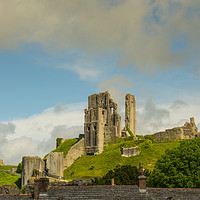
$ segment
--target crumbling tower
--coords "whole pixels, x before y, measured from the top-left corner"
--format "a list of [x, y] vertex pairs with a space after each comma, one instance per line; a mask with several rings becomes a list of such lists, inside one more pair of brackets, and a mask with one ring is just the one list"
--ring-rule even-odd
[[126, 130], [128, 127], [129, 129], [133, 134], [136, 138], [136, 103], [135, 96], [130, 94], [127, 94], [125, 97], [125, 126]]
[[105, 145], [109, 145], [107, 144], [112, 141], [116, 141], [117, 138], [121, 137], [121, 116], [118, 114], [117, 109], [117, 105], [110, 97], [109, 91], [105, 91], [107, 92], [96, 94], [95, 94], [88, 96], [88, 109], [85, 109], [85, 121], [84, 125], [85, 143], [85, 148], [86, 154], [91, 154], [100, 153], [102, 152]]

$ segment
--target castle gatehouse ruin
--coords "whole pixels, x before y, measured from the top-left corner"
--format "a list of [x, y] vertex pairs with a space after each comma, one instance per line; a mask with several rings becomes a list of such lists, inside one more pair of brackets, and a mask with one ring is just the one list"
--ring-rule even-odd
[[85, 143], [85, 150], [86, 154], [90, 154], [101, 153], [103, 150], [104, 146], [109, 144], [112, 141], [116, 141], [117, 138], [121, 137], [121, 116], [118, 114], [117, 109], [117, 104], [112, 100], [108, 91], [104, 93], [94, 94], [89, 96], [88, 99], [88, 109], [85, 109], [85, 121], [84, 125]]

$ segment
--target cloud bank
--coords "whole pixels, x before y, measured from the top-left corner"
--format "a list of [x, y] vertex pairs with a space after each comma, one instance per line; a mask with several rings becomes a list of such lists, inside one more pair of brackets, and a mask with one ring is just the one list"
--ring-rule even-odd
[[67, 104], [69, 105], [58, 104], [46, 110], [39, 114], [28, 117], [30, 118], [14, 120], [11, 122], [4, 122], [0, 123], [0, 158], [4, 160], [6, 164], [16, 164], [20, 162], [23, 156], [39, 156], [44, 157], [44, 155], [56, 148], [56, 138], [60, 137], [67, 138], [75, 138], [79, 136], [79, 134], [83, 133], [83, 110], [86, 106], [86, 103], [77, 103], [73, 104]]
[[[21, 44], [34, 42], [42, 44], [47, 51], [54, 52], [62, 49], [66, 50], [73, 49], [73, 50], [82, 49], [90, 54], [96, 55], [102, 52], [117, 52], [120, 66], [125, 66], [130, 63], [141, 69], [152, 71], [152, 67], [157, 67], [162, 68], [178, 66], [184, 66], [192, 59], [194, 63], [198, 63], [197, 52], [199, 52], [200, 40], [200, 22], [199, 18], [200, 2], [196, 0], [175, 0], [171, 1], [149, 0], [142, 0], [138, 1], [128, 0], [123, 1], [119, 0], [115, 1], [109, 0], [72, 0], [36, 0], [32, 1], [22, 0], [10, 0], [8, 1], [0, 0], [0, 23], [1, 27], [0, 40], [0, 44], [1, 48], [15, 48]], [[81, 70], [76, 67], [75, 71]]]

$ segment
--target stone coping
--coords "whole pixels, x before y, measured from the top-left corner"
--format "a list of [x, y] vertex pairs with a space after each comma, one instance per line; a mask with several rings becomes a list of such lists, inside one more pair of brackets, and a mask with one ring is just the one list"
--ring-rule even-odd
[[140, 188], [136, 185], [94, 185], [90, 186], [47, 186], [50, 187], [60, 188], [58, 187], [63, 188], [68, 187], [68, 188], [72, 187], [71, 188], [75, 187], [79, 188], [77, 187], [82, 188], [84, 188], [89, 187], [87, 188], [101, 187], [131, 187]]

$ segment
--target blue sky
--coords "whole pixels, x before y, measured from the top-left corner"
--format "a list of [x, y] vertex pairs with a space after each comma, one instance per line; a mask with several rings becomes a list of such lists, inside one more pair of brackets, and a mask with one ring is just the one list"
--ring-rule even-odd
[[199, 60], [200, 56], [200, 2], [196, 0], [175, 0], [171, 1], [151, 0], [92, 0], [48, 0], [40, 1], [14, 0], [8, 1], [0, 0], [0, 88], [1, 92], [0, 105], [0, 158], [4, 159], [6, 164], [15, 164], [20, 162], [22, 156], [29, 155], [36, 155], [43, 156], [55, 147], [55, 137], [76, 137], [83, 132], [83, 110], [87, 105], [87, 99], [88, 95], [109, 90], [113, 99], [118, 103], [123, 125], [124, 107], [124, 97], [126, 93], [134, 94], [137, 101], [137, 134], [150, 134], [166, 128], [183, 125], [191, 116], [195, 117], [196, 123], [200, 125], [200, 106], [199, 102], [200, 70]]

